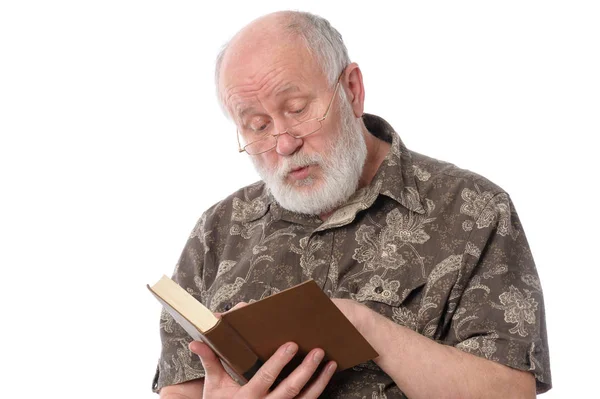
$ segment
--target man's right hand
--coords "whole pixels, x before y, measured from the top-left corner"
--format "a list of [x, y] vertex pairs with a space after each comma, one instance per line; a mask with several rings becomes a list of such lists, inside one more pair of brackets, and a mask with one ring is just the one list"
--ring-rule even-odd
[[312, 376], [321, 362], [325, 352], [321, 349], [314, 349], [308, 354], [300, 365], [272, 391], [269, 390], [284, 367], [296, 354], [298, 347], [295, 343], [290, 342], [281, 346], [270, 359], [266, 361], [254, 376], [245, 385], [241, 386], [232, 379], [223, 367], [219, 359], [207, 345], [199, 341], [195, 341], [190, 344], [190, 350], [199, 355], [206, 373], [204, 380], [203, 398], [207, 399], [258, 398], [281, 399], [286, 398], [298, 398], [309, 399], [316, 398], [322, 393], [333, 374], [337, 365], [332, 361], [325, 365], [318, 377], [310, 385], [305, 386]]

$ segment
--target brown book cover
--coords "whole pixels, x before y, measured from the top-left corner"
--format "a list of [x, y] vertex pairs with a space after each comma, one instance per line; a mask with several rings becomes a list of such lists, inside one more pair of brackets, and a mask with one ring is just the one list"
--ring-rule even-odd
[[221, 359], [228, 371], [241, 383], [246, 382], [265, 361], [269, 359], [282, 344], [292, 341], [299, 345], [297, 364], [311, 349], [320, 348], [325, 351], [325, 361], [334, 360], [338, 365], [337, 371], [340, 371], [377, 357], [377, 353], [352, 324], [319, 287], [314, 280], [310, 280], [243, 307], [227, 312], [217, 319], [208, 309], [178, 285], [164, 275], [161, 280], [149, 289], [181, 326], [196, 340], [201, 340], [210, 346]]

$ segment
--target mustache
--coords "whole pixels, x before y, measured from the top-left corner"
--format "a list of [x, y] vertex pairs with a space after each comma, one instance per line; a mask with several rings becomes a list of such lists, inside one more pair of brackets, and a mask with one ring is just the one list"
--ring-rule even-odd
[[293, 170], [297, 169], [311, 165], [318, 164], [323, 164], [324, 160], [322, 156], [317, 153], [311, 154], [299, 153], [295, 153], [289, 158], [284, 158], [282, 164], [276, 167], [272, 171], [273, 174], [279, 178], [283, 178]]

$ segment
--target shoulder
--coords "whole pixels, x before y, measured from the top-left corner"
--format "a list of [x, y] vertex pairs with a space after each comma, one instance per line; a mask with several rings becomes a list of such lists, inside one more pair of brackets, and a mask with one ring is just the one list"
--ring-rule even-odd
[[416, 184], [421, 195], [433, 204], [428, 208], [435, 208], [444, 215], [447, 220], [452, 220], [460, 225], [459, 231], [463, 231], [468, 234], [486, 228], [492, 229], [501, 236], [508, 236], [515, 240], [519, 237], [523, 238], [521, 222], [510, 195], [501, 187], [480, 174], [458, 167], [451, 163], [435, 159], [415, 152], [411, 152]]
[[432, 196], [448, 195], [455, 193], [463, 197], [468, 196], [471, 191], [479, 195], [490, 199], [500, 194], [503, 196], [508, 196], [505, 190], [497, 184], [485, 177], [477, 173], [467, 169], [461, 168], [452, 163], [436, 159], [419, 153], [414, 151], [409, 151], [412, 159], [412, 166], [415, 179], [421, 193], [427, 197]]

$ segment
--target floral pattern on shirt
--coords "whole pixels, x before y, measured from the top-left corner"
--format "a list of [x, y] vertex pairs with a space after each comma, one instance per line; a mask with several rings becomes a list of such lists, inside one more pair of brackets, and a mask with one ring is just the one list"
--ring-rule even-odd
[[[388, 123], [379, 117], [365, 114], [363, 120], [370, 133], [391, 143], [390, 151], [370, 184], [359, 190], [324, 222], [315, 216], [295, 214], [280, 207], [261, 181], [245, 187], [207, 210], [193, 229], [173, 273], [173, 279], [213, 311], [222, 312], [242, 301], [253, 302], [309, 279], [314, 279], [330, 297], [354, 299], [395, 322], [442, 344], [518, 369], [533, 372], [539, 393], [548, 390], [551, 384], [543, 295], [535, 264], [517, 214], [510, 198], [501, 188], [479, 175], [407, 149]], [[159, 323], [162, 347], [153, 390], [204, 376], [201, 362], [187, 350], [188, 335], [164, 312]], [[372, 361], [336, 373], [323, 394], [323, 398], [405, 398], [404, 394], [387, 374]]]

